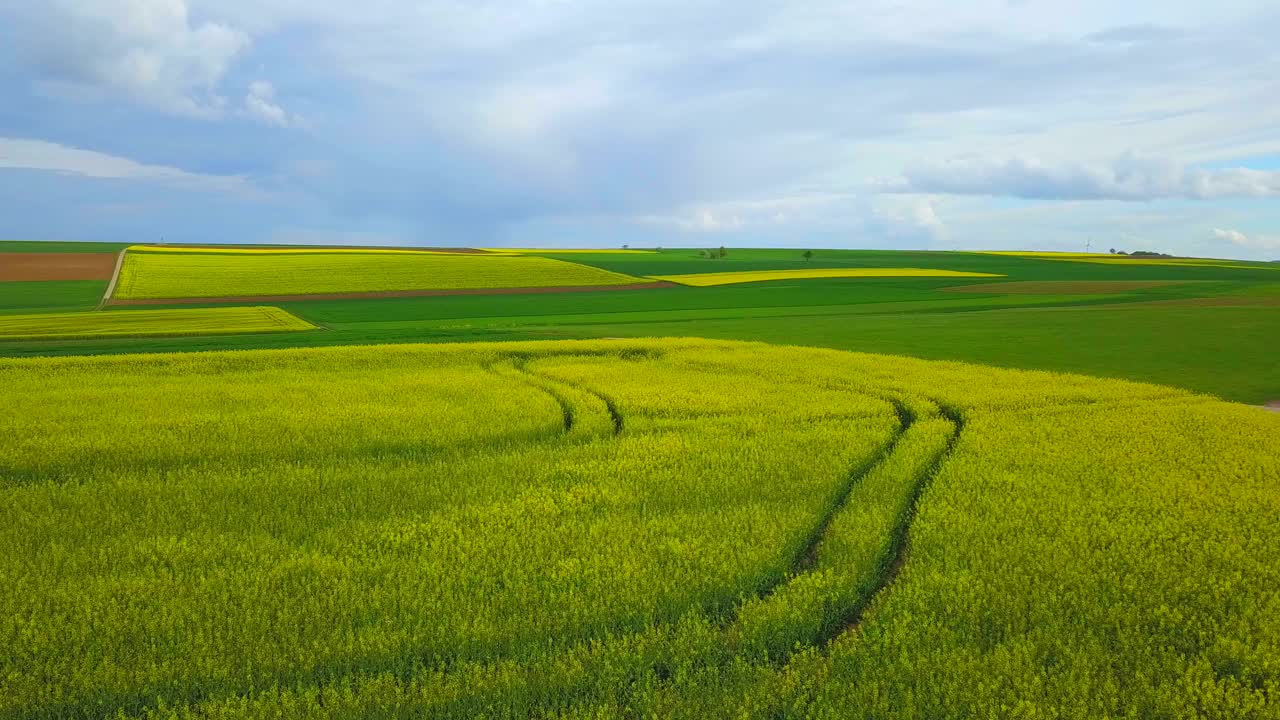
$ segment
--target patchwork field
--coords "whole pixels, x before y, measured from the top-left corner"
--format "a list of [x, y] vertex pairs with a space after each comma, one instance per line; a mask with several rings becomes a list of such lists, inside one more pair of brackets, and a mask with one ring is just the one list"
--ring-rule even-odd
[[999, 277], [995, 274], [929, 269], [903, 268], [828, 268], [830, 269], [772, 270], [684, 274], [661, 276], [653, 276], [653, 279], [667, 281], [695, 287], [707, 287], [731, 284], [785, 280], [797, 280], [835, 278], [890, 278], [913, 277], [949, 277], [960, 278]]
[[714, 717], [1010, 717], [1129, 717], [1268, 717], [1275, 713], [1280, 670], [1280, 457], [1280, 415], [1153, 385], [813, 349], [691, 340], [444, 345], [0, 360], [0, 494], [0, 716], [29, 718]]
[[357, 293], [626, 285], [646, 282], [641, 279], [593, 267], [534, 256], [388, 251], [231, 251], [191, 248], [180, 249], [135, 247], [127, 252], [113, 298], [121, 301], [188, 298], [256, 298], [298, 295], [323, 295]]
[[[131, 251], [128, 256], [176, 262], [182, 273], [149, 275], [146, 283], [179, 287], [156, 295], [203, 288], [214, 296], [121, 300], [119, 291], [111, 303], [180, 309], [202, 306], [277, 306], [325, 330], [321, 332], [130, 337], [84, 335], [75, 339], [0, 339], [0, 357], [393, 343], [617, 337], [696, 336], [786, 343], [980, 362], [1009, 367], [1068, 371], [1170, 384], [1256, 405], [1280, 398], [1280, 373], [1275, 372], [1276, 338], [1280, 336], [1280, 265], [1242, 262], [1237, 268], [1206, 265], [1067, 262], [1071, 254], [768, 249], [729, 248], [724, 254], [688, 249], [592, 251], [527, 250], [442, 256], [411, 249], [371, 252], [366, 248], [201, 247], [164, 246], [161, 253]], [[93, 310], [105, 293], [106, 281], [0, 281], [0, 315]], [[476, 270], [452, 285], [530, 284], [505, 268], [548, 270], [544, 282], [600, 282], [600, 274], [621, 284], [318, 293], [318, 287], [391, 287], [443, 281], [419, 271], [443, 263]], [[31, 253], [49, 266], [69, 247], [79, 252], [118, 252], [120, 245], [0, 242], [0, 253]], [[693, 282], [704, 276], [744, 277], [772, 278], [697, 287], [649, 280], [653, 276]], [[939, 271], [935, 277], [866, 277], [886, 267]], [[224, 258], [252, 267], [246, 282], [224, 273]], [[300, 262], [319, 271], [273, 272]], [[273, 294], [235, 297], [221, 294], [246, 290]], [[853, 277], [796, 277], [817, 271]], [[999, 277], [954, 277], [957, 272]]]
[[48, 313], [27, 315], [0, 315], [0, 341], [109, 337], [185, 336], [261, 333], [293, 332], [317, 329], [314, 325], [278, 308], [270, 307], [226, 307], [185, 310], [162, 309], [113, 312]]
[[1148, 263], [1093, 256], [816, 250], [435, 251], [346, 248], [131, 248], [106, 308], [107, 279], [67, 280], [84, 252], [116, 259], [118, 246], [0, 243], [0, 260], [21, 254], [22, 280], [0, 281], [0, 718], [734, 718], [1275, 717], [1280, 687], [1280, 415], [1255, 406], [1280, 400], [1280, 267], [1230, 261]]

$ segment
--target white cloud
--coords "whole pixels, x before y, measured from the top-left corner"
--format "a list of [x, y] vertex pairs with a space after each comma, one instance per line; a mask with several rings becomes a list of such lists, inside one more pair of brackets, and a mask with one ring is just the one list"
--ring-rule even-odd
[[876, 202], [874, 214], [884, 232], [892, 237], [910, 240], [921, 239], [932, 242], [948, 240], [949, 234], [947, 226], [938, 215], [934, 200], [927, 198], [917, 198], [904, 202], [893, 202], [885, 197]]
[[[973, 247], [1049, 242], [1073, 247], [1134, 231], [1155, 249], [1177, 252], [1213, 244], [1206, 227], [1239, 227], [1277, 233], [1276, 172], [1196, 168], [1229, 166], [1280, 153], [1280, 103], [1275, 103], [1280, 13], [1265, 0], [1036, 3], [1005, 0], [814, 0], [804, 3], [713, 0], [516, 0], [470, 3], [453, 0], [53, 0], [0, 3], [0, 75], [20, 86], [87, 94], [104, 101], [101, 114], [50, 97], [17, 100], [8, 134], [39, 137], [52, 128], [69, 143], [111, 132], [115, 152], [177, 167], [201, 167], [210, 160], [304, 194], [357, 229], [371, 216], [400, 227], [478, 237], [552, 220], [579, 219], [598, 232], [661, 239], [665, 233], [716, 232], [727, 242], [877, 243], [887, 238], [939, 238]], [[128, 102], [183, 115], [231, 117], [272, 127], [306, 128], [282, 144], [266, 133], [174, 123], [150, 124], [142, 114], [113, 112]], [[1174, 207], [1194, 218], [1139, 226], [1124, 214]], [[806, 206], [817, 196], [865, 191], [872, 177], [897, 177], [873, 196]], [[1051, 219], [1024, 212], [1029, 206], [1065, 208]], [[912, 162], [935, 158], [969, 158], [915, 169]], [[1151, 205], [1097, 201], [1164, 199]], [[1180, 202], [1253, 197], [1254, 201]]]
[[0, 170], [30, 170], [51, 172], [87, 178], [145, 181], [157, 182], [182, 188], [251, 194], [257, 192], [245, 177], [194, 173], [167, 166], [145, 164], [126, 158], [39, 140], [0, 137]]
[[638, 216], [635, 220], [643, 224], [673, 228], [687, 232], [720, 232], [801, 223], [819, 222], [852, 209], [860, 213], [861, 205], [855, 202], [857, 196], [846, 193], [804, 192], [766, 198], [702, 203], [678, 209], [670, 213]]
[[18, 42], [26, 54], [41, 71], [40, 86], [56, 94], [113, 101], [121, 97], [169, 114], [211, 118], [223, 114], [227, 102], [218, 89], [235, 60], [252, 44], [248, 34], [229, 24], [211, 21], [193, 22], [186, 0], [50, 0], [17, 11], [27, 29]]
[[1215, 228], [1212, 232], [1213, 237], [1218, 240], [1224, 240], [1235, 246], [1257, 250], [1280, 250], [1280, 235], [1249, 235], [1233, 229], [1219, 229]]
[[1128, 153], [1107, 163], [1074, 163], [1048, 164], [1036, 158], [1018, 157], [1005, 159], [965, 158], [909, 169], [899, 178], [877, 181], [873, 186], [885, 192], [1001, 196], [1040, 199], [1075, 200], [1115, 200], [1138, 201], [1172, 198], [1204, 200], [1231, 197], [1280, 197], [1280, 171], [1266, 171], [1243, 168], [1213, 169], [1187, 168], [1175, 162]]
[[276, 102], [274, 85], [265, 81], [256, 81], [251, 84], [244, 100], [245, 112], [248, 116], [268, 125], [279, 127], [288, 127], [291, 123], [291, 118], [284, 108]]

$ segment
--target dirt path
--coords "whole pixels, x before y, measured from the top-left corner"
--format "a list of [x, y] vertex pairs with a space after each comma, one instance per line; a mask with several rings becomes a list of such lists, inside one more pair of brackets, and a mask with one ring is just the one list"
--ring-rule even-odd
[[109, 303], [116, 287], [127, 249], [119, 251], [110, 279], [110, 280], [102, 298], [96, 309], [100, 310]]
[[117, 258], [117, 253], [0, 253], [0, 281], [55, 281], [106, 280], [111, 277]]
[[470, 295], [498, 295], [616, 291], [653, 289], [681, 287], [677, 284], [662, 282], [651, 282], [616, 285], [592, 286], [564, 286], [521, 288], [485, 288], [442, 290], [417, 290], [260, 296], [138, 299], [111, 299], [107, 305], [167, 305], [223, 303], [239, 303], [243, 304], [296, 302], [326, 300], [347, 300]]
[[1274, 400], [1264, 404], [1260, 406], [1264, 409], [1273, 412], [1280, 413], [1280, 400]]

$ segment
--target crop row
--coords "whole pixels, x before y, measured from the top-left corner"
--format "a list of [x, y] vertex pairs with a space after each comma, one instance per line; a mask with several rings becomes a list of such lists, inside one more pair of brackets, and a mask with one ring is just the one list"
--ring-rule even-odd
[[17, 340], [41, 340], [106, 337], [186, 336], [313, 331], [315, 326], [281, 309], [272, 307], [225, 307], [221, 308], [142, 310], [126, 312], [90, 312], [48, 313], [28, 315], [0, 315], [0, 341]]

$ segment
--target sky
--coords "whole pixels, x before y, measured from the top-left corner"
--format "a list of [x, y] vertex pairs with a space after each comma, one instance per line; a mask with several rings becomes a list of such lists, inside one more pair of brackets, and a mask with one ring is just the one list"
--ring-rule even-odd
[[1280, 260], [1280, 42], [1280, 7], [1270, 0], [1074, 0], [804, 0], [417, 0], [46, 0], [0, 4], [0, 237], [16, 239], [542, 247], [726, 246], [1154, 251], [1216, 257]]

